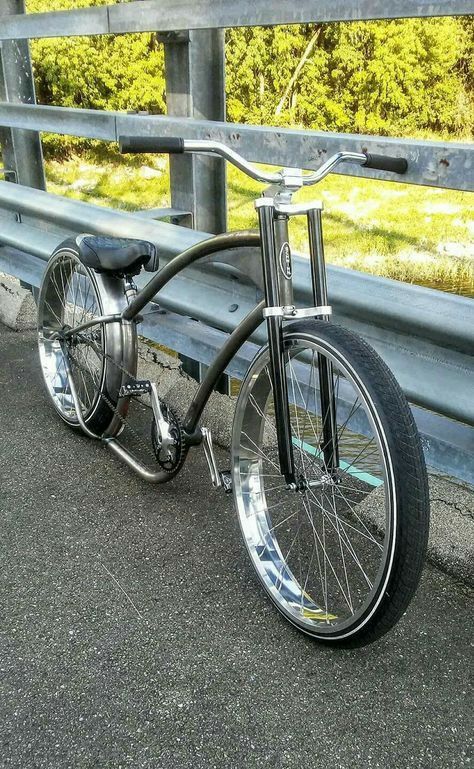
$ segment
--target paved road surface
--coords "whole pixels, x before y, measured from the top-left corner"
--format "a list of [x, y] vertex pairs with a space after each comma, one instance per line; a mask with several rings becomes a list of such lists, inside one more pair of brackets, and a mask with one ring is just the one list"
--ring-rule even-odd
[[280, 619], [255, 584], [243, 550], [230, 500], [211, 490], [201, 451], [196, 450], [179, 479], [162, 488], [150, 487], [133, 476], [100, 446], [73, 434], [54, 415], [42, 392], [33, 333], [17, 334], [0, 327], [0, 474], [1, 488], [0, 507], [0, 766], [50, 769], [91, 767], [169, 769], [250, 769], [254, 767], [340, 769], [468, 767], [470, 722], [469, 677], [472, 599], [465, 588], [429, 566], [417, 596], [403, 621], [384, 641], [361, 651], [335, 651], [313, 644]]

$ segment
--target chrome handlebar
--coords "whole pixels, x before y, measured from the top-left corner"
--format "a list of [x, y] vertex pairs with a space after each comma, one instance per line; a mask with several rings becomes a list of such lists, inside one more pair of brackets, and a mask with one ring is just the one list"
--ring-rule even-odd
[[342, 151], [333, 155], [314, 172], [306, 174], [297, 169], [283, 169], [277, 172], [268, 172], [262, 171], [239, 154], [223, 143], [211, 140], [192, 140], [170, 137], [142, 137], [124, 136], [119, 139], [121, 153], [166, 153], [171, 154], [192, 153], [201, 153], [218, 155], [231, 163], [254, 180], [271, 185], [275, 184], [291, 189], [298, 189], [304, 186], [311, 186], [320, 181], [343, 162], [348, 162], [371, 168], [402, 174], [406, 172], [408, 165], [406, 159], [365, 153], [347, 152]]

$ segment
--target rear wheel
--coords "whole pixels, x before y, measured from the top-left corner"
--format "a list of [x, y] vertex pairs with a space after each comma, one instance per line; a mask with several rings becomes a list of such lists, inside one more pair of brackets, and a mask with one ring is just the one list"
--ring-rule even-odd
[[[79, 428], [67, 372], [69, 367], [81, 406], [82, 417], [88, 428], [97, 435], [117, 432], [121, 424], [116, 412], [125, 411], [128, 405], [128, 399], [119, 399], [119, 393], [126, 369], [133, 377], [136, 370], [136, 333], [133, 325], [123, 329], [120, 322], [105, 324], [99, 320], [101, 316], [120, 312], [123, 308], [124, 298], [121, 279], [98, 274], [81, 264], [75, 243], [72, 239], [61, 245], [48, 262], [38, 299], [38, 335], [40, 359], [47, 391], [56, 410], [64, 421], [74, 428]], [[65, 338], [63, 333], [97, 318], [97, 323], [84, 330]]]
[[[323, 321], [306, 321], [288, 326], [284, 336], [285, 362], [298, 490], [287, 490], [279, 465], [268, 348], [264, 348], [255, 359], [241, 387], [234, 420], [232, 454], [234, 495], [244, 540], [259, 580], [275, 605], [292, 624], [318, 640], [357, 646], [373, 641], [391, 628], [404, 612], [418, 584], [427, 543], [429, 511], [426, 471], [420, 441], [409, 406], [392, 374], [372, 348], [347, 330]], [[323, 429], [330, 415], [322, 411], [319, 371], [323, 363], [331, 368], [340, 463], [336, 475], [326, 466], [323, 449]]]

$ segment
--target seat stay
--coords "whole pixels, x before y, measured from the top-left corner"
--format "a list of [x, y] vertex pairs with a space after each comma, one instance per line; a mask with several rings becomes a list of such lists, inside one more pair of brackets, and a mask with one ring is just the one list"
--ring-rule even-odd
[[115, 322], [121, 322], [122, 318], [121, 314], [114, 314], [108, 315], [98, 316], [93, 319], [73, 328], [67, 329], [62, 336], [62, 338], [66, 339], [70, 337], [87, 329], [96, 325], [104, 325]]

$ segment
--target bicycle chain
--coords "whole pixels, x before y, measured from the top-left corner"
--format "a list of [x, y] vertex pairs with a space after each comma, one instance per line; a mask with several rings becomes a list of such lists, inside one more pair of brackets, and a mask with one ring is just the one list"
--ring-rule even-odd
[[[158, 461], [155, 453], [150, 448], [149, 444], [143, 439], [142, 435], [135, 430], [127, 419], [120, 413], [118, 409], [107, 396], [102, 391], [101, 396], [106, 404], [117, 417], [122, 424], [124, 428], [128, 429], [137, 442], [141, 447], [152, 459], [155, 464]], [[117, 368], [128, 377], [133, 380], [135, 378], [123, 365], [119, 363], [109, 354], [97, 347], [91, 339], [82, 334], [76, 336], [87, 345], [91, 347], [98, 356], [107, 359]], [[137, 398], [135, 401], [145, 408], [151, 409], [152, 407]], [[82, 368], [79, 363], [69, 351], [69, 355], [79, 368]], [[164, 472], [174, 472], [175, 468], [171, 469], [163, 468]], [[141, 461], [131, 451], [136, 461]], [[181, 449], [180, 454], [183, 454]]]

